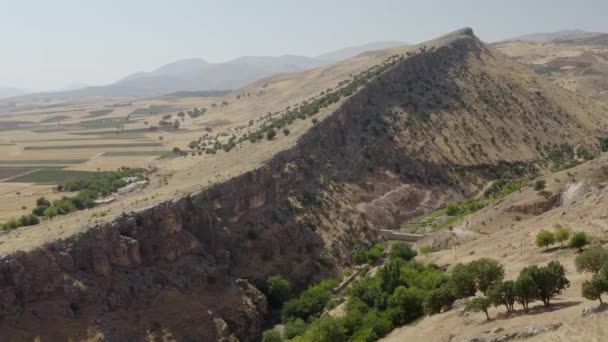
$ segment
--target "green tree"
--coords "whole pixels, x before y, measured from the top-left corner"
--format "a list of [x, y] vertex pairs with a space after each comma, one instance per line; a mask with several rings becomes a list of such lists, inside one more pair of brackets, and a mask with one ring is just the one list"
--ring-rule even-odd
[[600, 270], [604, 264], [608, 262], [608, 250], [607, 250], [600, 246], [596, 246], [586, 250], [579, 254], [575, 259], [575, 264], [578, 272], [586, 271], [591, 272], [597, 274]]
[[524, 268], [521, 273], [529, 275], [537, 286], [538, 292], [537, 297], [542, 300], [545, 306], [550, 306], [550, 299], [560, 293], [569, 286], [570, 282], [565, 276], [565, 271], [562, 265], [557, 261], [550, 261], [547, 266], [539, 267], [535, 265]]
[[428, 254], [432, 252], [432, 247], [430, 245], [426, 244], [421, 246], [420, 246], [418, 251], [419, 251], [420, 254], [424, 255]]
[[375, 262], [381, 258], [382, 258], [384, 249], [384, 245], [381, 243], [375, 243], [365, 254], [365, 256], [368, 261], [372, 263]]
[[379, 337], [383, 336], [390, 332], [393, 328], [392, 322], [388, 314], [384, 312], [381, 312], [377, 309], [372, 309], [363, 315], [361, 322], [361, 329], [372, 329], [375, 335]]
[[274, 330], [268, 330], [263, 332], [262, 338], [262, 342], [280, 342], [284, 341], [279, 331], [272, 329]]
[[596, 276], [594, 276], [591, 281], [584, 281], [581, 288], [582, 296], [588, 299], [593, 300], [599, 300], [600, 304], [604, 304], [603, 303], [601, 295], [608, 290], [608, 284], [603, 280]]
[[529, 308], [529, 303], [533, 302], [538, 296], [539, 290], [536, 284], [533, 279], [529, 274], [521, 272], [514, 284], [514, 292], [516, 299], [523, 307], [525, 312], [528, 312]]
[[560, 226], [555, 229], [554, 234], [554, 238], [556, 242], [561, 243], [561, 247], [563, 248], [564, 246], [564, 242], [568, 240], [570, 236], [570, 234], [569, 230]]
[[48, 207], [43, 213], [45, 217], [47, 217], [51, 219], [59, 215], [59, 211], [57, 207], [53, 206], [52, 207]]
[[458, 215], [461, 211], [461, 208], [459, 204], [455, 202], [448, 202], [446, 206], [446, 214], [450, 216], [454, 216]]
[[374, 308], [385, 309], [387, 300], [388, 294], [382, 290], [381, 280], [377, 277], [365, 277], [353, 284], [351, 291], [351, 297], [356, 298], [360, 300], [368, 306]]
[[267, 140], [273, 140], [276, 135], [277, 135], [276, 131], [272, 128], [271, 128], [267, 130], [266, 135]]
[[484, 312], [486, 316], [487, 320], [490, 320], [488, 310], [492, 303], [491, 303], [490, 299], [483, 297], [476, 297], [467, 302], [466, 308], [471, 311], [478, 312]]
[[275, 275], [268, 278], [266, 282], [266, 287], [268, 300], [270, 304], [274, 307], [279, 307], [287, 300], [288, 300], [291, 294], [291, 286], [288, 280], [279, 275]]
[[589, 239], [586, 233], [584, 232], [578, 232], [574, 234], [573, 234], [569, 242], [569, 247], [573, 248], [577, 248], [580, 251], [582, 251], [582, 248], [589, 243]]
[[388, 300], [388, 307], [393, 323], [397, 325], [411, 322], [424, 314], [423, 304], [425, 297], [425, 293], [424, 291], [414, 287], [407, 288], [403, 286], [398, 286]]
[[22, 215], [20, 219], [21, 222], [23, 226], [27, 226], [36, 225], [40, 223], [40, 222], [39, 218], [35, 215], [31, 214], [27, 215]]
[[477, 290], [473, 272], [469, 265], [463, 264], [456, 264], [452, 271], [450, 282], [451, 281], [455, 296], [459, 298], [469, 297], [475, 295]]
[[356, 330], [349, 340], [349, 341], [356, 342], [370, 342], [377, 341], [379, 337], [372, 328], [368, 327], [363, 327], [357, 330]]
[[300, 318], [306, 320], [310, 317], [319, 315], [329, 300], [331, 289], [338, 285], [338, 281], [324, 281], [322, 282], [311, 286], [297, 297], [291, 299], [284, 303], [281, 313], [283, 321], [287, 321], [291, 319]]
[[537, 191], [541, 191], [545, 189], [546, 187], [546, 181], [544, 180], [537, 180], [534, 184], [534, 190]]
[[450, 307], [456, 299], [453, 289], [449, 286], [442, 286], [428, 292], [426, 298], [424, 302], [424, 308], [426, 313], [430, 315], [441, 313], [442, 309], [445, 308]]
[[32, 211], [33, 214], [37, 216], [44, 216], [44, 211], [50, 206], [36, 206]]
[[301, 338], [296, 338], [295, 341], [312, 341], [335, 342], [342, 342], [348, 340], [345, 328], [341, 323], [340, 319], [334, 318], [330, 316], [324, 316], [313, 321]]
[[409, 262], [411, 260], [418, 255], [416, 251], [412, 249], [410, 245], [402, 242], [398, 242], [394, 244], [393, 243], [390, 253], [390, 258], [394, 259], [395, 258], [399, 258]]
[[555, 243], [555, 239], [554, 235], [550, 232], [546, 230], [542, 230], [537, 234], [536, 239], [536, 245], [539, 247], [544, 247], [548, 250], [549, 246]]
[[504, 279], [504, 267], [499, 263], [495, 260], [490, 258], [482, 258], [471, 262], [469, 265], [472, 271], [477, 289], [481, 291], [485, 296], [487, 291], [487, 290], [491, 285], [499, 283]]
[[303, 320], [300, 318], [295, 318], [297, 319], [290, 320], [286, 322], [284, 322], [284, 334], [287, 339], [292, 339], [296, 337], [297, 336], [304, 334], [307, 328], [307, 323]]
[[382, 290], [387, 293], [390, 294], [400, 285], [401, 269], [402, 264], [403, 266], [403, 261], [399, 259], [392, 259], [383, 267], [379, 269], [379, 274], [381, 281]]
[[36, 205], [39, 206], [44, 206], [48, 207], [51, 206], [50, 200], [49, 202], [45, 197], [39, 197], [36, 201]]
[[514, 311], [514, 304], [516, 299], [515, 290], [515, 282], [511, 280], [492, 285], [488, 290], [488, 299], [490, 299], [493, 305], [496, 306], [504, 305], [509, 313], [510, 312]]

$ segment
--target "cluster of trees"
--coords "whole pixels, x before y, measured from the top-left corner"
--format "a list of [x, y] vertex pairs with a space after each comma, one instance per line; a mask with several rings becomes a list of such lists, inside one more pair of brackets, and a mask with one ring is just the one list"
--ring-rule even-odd
[[492, 199], [502, 198], [514, 192], [522, 189], [527, 184], [528, 180], [527, 178], [523, 178], [518, 180], [509, 180], [504, 178], [500, 178], [493, 182], [491, 186], [487, 188], [484, 192], [484, 197]]
[[[374, 341], [391, 331], [394, 327], [409, 323], [426, 314], [431, 315], [450, 309], [455, 299], [468, 298], [467, 305], [468, 310], [484, 312], [489, 320], [488, 309], [492, 306], [504, 306], [508, 312], [514, 311], [515, 303], [520, 303], [527, 313], [531, 303], [539, 299], [548, 307], [552, 299], [571, 284], [566, 277], [564, 268], [558, 261], [552, 261], [544, 266], [533, 265], [522, 269], [516, 280], [505, 280], [504, 267], [494, 259], [483, 258], [464, 264], [457, 264], [449, 275], [433, 264], [424, 265], [412, 260], [417, 253], [405, 244], [396, 244], [390, 251], [388, 260], [374, 275], [361, 278], [347, 291], [346, 313], [341, 317], [321, 315], [324, 310], [332, 307], [331, 291], [339, 282], [335, 280], [325, 281], [311, 286], [299, 295], [292, 298], [289, 282], [280, 277], [269, 277], [265, 291], [272, 306], [282, 305], [282, 318], [285, 328], [284, 333], [272, 330], [264, 333], [264, 342], [289, 340], [298, 341]], [[581, 257], [577, 264], [595, 266], [580, 266], [586, 269], [597, 270], [597, 274], [591, 282], [586, 283], [583, 293], [588, 293], [597, 300], [596, 292], [606, 292], [608, 288], [608, 252], [593, 250], [593, 257]], [[600, 268], [587, 260], [599, 258], [604, 262]], [[483, 296], [474, 297], [479, 291]]]
[[[356, 282], [347, 293], [348, 298], [345, 317], [337, 318], [320, 314], [326, 309], [332, 307], [331, 291], [339, 284], [336, 280], [325, 281], [311, 286], [300, 294], [285, 302], [282, 307], [282, 320], [285, 326], [283, 334], [273, 330], [265, 332], [263, 342], [288, 340], [297, 341], [373, 341], [391, 331], [395, 326], [408, 323], [423, 315], [432, 301], [447, 300], [441, 296], [449, 281], [449, 276], [434, 265], [422, 265], [411, 260], [416, 254], [409, 245], [399, 243], [394, 245], [389, 254], [388, 262], [373, 276], [367, 276]], [[287, 293], [283, 290], [269, 291], [270, 287], [286, 289], [285, 283], [273, 277], [267, 281], [266, 291], [270, 303], [277, 303], [271, 293]], [[381, 245], [376, 245], [369, 249], [375, 255], [382, 252]], [[449, 295], [448, 302], [454, 296]], [[275, 286], [282, 282], [283, 286]]]
[[474, 199], [470, 199], [461, 203], [453, 202], [448, 202], [446, 206], [446, 214], [450, 216], [455, 216], [472, 213], [481, 209], [486, 205], [482, 201]]
[[158, 126], [163, 128], [166, 129], [170, 128], [174, 129], [178, 129], [180, 126], [180, 121], [177, 119], [172, 122], [167, 120], [166, 120], [163, 119], [158, 122]]
[[491, 305], [500, 306], [504, 305], [508, 312], [513, 312], [515, 302], [520, 303], [526, 313], [529, 309], [529, 304], [537, 300], [541, 300], [545, 306], [550, 306], [550, 299], [562, 292], [570, 283], [566, 277], [564, 268], [558, 261], [552, 261], [546, 266], [533, 265], [522, 269], [517, 279], [504, 281], [504, 268], [494, 260], [483, 258], [465, 265], [457, 265], [452, 274], [457, 291], [464, 295], [473, 295], [478, 290], [483, 293], [484, 297], [476, 297], [468, 301], [467, 306], [468, 310], [484, 312], [489, 320], [488, 310]]
[[539, 247], [544, 247], [548, 250], [550, 246], [556, 243], [560, 243], [562, 248], [564, 247], [564, 243], [570, 239], [567, 245], [571, 248], [576, 248], [580, 250], [589, 243], [590, 239], [585, 232], [579, 232], [575, 233], [571, 236], [570, 231], [565, 228], [559, 226], [552, 232], [544, 229], [539, 232], [536, 237], [536, 245]]
[[599, 300], [600, 303], [603, 303], [601, 296], [604, 293], [608, 292], [608, 250], [607, 250], [600, 246], [596, 246], [582, 252], [576, 257], [575, 262], [578, 271], [580, 272], [584, 271], [591, 272], [593, 275], [592, 279], [584, 281], [581, 290], [583, 297], [592, 300]]
[[378, 260], [382, 258], [384, 250], [384, 245], [381, 243], [377, 243], [370, 248], [366, 250], [362, 250], [355, 254], [354, 258], [354, 262], [359, 265], [369, 263], [374, 263]]
[[40, 221], [36, 215], [32, 214], [24, 215], [19, 217], [15, 217], [11, 218], [6, 222], [0, 225], [1, 230], [10, 230], [18, 228], [24, 226], [29, 226], [38, 224]]
[[3, 230], [14, 229], [24, 226], [30, 226], [40, 223], [40, 218], [47, 218], [51, 219], [57, 216], [64, 215], [74, 211], [94, 207], [96, 199], [107, 196], [122, 187], [128, 184], [123, 178], [130, 177], [135, 177], [142, 180], [145, 176], [145, 170], [123, 167], [116, 171], [106, 172], [99, 172], [94, 176], [87, 179], [75, 181], [68, 181], [57, 186], [58, 191], [80, 192], [76, 196], [70, 197], [65, 196], [52, 202], [43, 197], [37, 199], [36, 204], [31, 214], [22, 216], [18, 218], [12, 218], [8, 221], [0, 226]]

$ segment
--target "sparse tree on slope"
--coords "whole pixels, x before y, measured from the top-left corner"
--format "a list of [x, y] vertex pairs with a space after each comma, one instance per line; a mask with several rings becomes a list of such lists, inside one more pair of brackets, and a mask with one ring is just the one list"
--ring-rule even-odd
[[605, 263], [608, 262], [608, 250], [607, 250], [600, 246], [596, 246], [584, 251], [575, 258], [575, 264], [578, 272], [586, 271], [591, 272], [597, 274]]
[[537, 297], [539, 292], [538, 288], [533, 279], [529, 274], [521, 272], [514, 284], [514, 291], [517, 301], [522, 305], [525, 312], [528, 312], [529, 308], [529, 303], [533, 302]]
[[584, 281], [581, 288], [582, 296], [588, 299], [593, 300], [599, 300], [600, 304], [604, 304], [602, 300], [601, 295], [608, 290], [607, 288], [607, 284], [596, 276], [595, 275], [591, 281]]
[[569, 242], [569, 247], [573, 248], [577, 248], [580, 251], [582, 251], [582, 248], [589, 243], [589, 239], [585, 232], [576, 232], [571, 238]]
[[570, 234], [569, 230], [560, 226], [559, 228], [558, 226], [554, 232], [554, 238], [556, 242], [560, 243], [562, 248], [564, 247], [564, 242], [568, 240], [570, 236]]
[[472, 270], [477, 289], [481, 291], [485, 296], [489, 287], [494, 284], [500, 283], [504, 278], [504, 267], [499, 263], [495, 260], [488, 258], [481, 258], [470, 263], [469, 266]]
[[542, 230], [537, 234], [536, 239], [536, 245], [539, 247], [544, 247], [548, 250], [549, 246], [555, 243], [555, 239], [554, 235], [550, 232], [546, 230]]
[[514, 305], [516, 297], [515, 294], [515, 282], [511, 280], [505, 281], [498, 284], [492, 285], [488, 290], [488, 297], [492, 302], [494, 306], [505, 305], [508, 312], [514, 311]]
[[467, 303], [466, 307], [469, 310], [477, 312], [484, 312], [486, 316], [487, 320], [490, 320], [488, 310], [491, 304], [491, 303], [490, 299], [483, 297], [475, 297]]

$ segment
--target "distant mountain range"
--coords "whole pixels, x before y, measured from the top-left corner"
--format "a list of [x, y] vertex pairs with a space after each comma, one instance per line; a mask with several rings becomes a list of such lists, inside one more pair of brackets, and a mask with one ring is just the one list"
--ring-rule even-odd
[[192, 91], [225, 90], [236, 89], [249, 83], [274, 74], [296, 72], [310, 69], [353, 57], [364, 52], [405, 45], [406, 43], [395, 41], [378, 42], [346, 48], [312, 57], [293, 55], [276, 56], [242, 57], [224, 63], [209, 63], [200, 58], [186, 59], [167, 64], [149, 72], [140, 72], [129, 75], [109, 85], [84, 87], [79, 89], [68, 89], [51, 93], [29, 94], [26, 98], [55, 97], [69, 98], [90, 97], [116, 97], [151, 96], [175, 92]]
[[506, 41], [514, 41], [518, 40], [525, 41], [541, 43], [548, 42], [561, 39], [570, 36], [572, 36], [589, 33], [582, 30], [575, 29], [573, 30], [562, 30], [554, 32], [535, 33], [519, 36], [505, 40]]
[[6, 87], [0, 86], [0, 98], [5, 98], [17, 96], [25, 94], [26, 92], [20, 89], [15, 88], [11, 87]]

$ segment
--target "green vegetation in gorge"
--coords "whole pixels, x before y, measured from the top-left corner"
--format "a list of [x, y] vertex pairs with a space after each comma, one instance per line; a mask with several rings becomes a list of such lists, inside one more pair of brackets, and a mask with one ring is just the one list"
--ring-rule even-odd
[[[474, 296], [479, 292], [485, 294], [466, 301], [466, 310], [484, 312], [486, 317], [491, 318], [488, 311], [491, 306], [504, 306], [510, 312], [515, 310], [514, 305], [517, 301], [527, 313], [530, 303], [539, 300], [549, 307], [550, 300], [569, 286], [563, 266], [554, 260], [545, 266], [533, 265], [522, 269], [516, 280], [504, 280], [504, 267], [494, 259], [482, 258], [466, 264], [457, 264], [449, 274], [433, 264], [423, 264], [412, 260], [416, 253], [409, 246], [397, 243], [391, 250], [385, 264], [373, 275], [366, 275], [355, 282], [345, 293], [347, 297], [343, 315], [333, 317], [324, 312], [332, 308], [332, 291], [338, 284], [338, 280], [330, 280], [311, 285], [308, 289], [284, 303], [282, 313], [284, 331], [270, 330], [265, 332], [263, 341], [297, 341], [301, 342], [376, 341], [398, 326], [410, 323], [425, 315], [433, 315], [449, 310], [456, 299]], [[605, 287], [599, 279], [590, 285], [584, 290], [596, 299]], [[285, 279], [280, 278], [281, 288], [287, 288]], [[273, 277], [268, 283], [277, 283], [277, 278]], [[379, 250], [376, 244], [370, 250]], [[608, 278], [608, 265], [604, 272]]]

